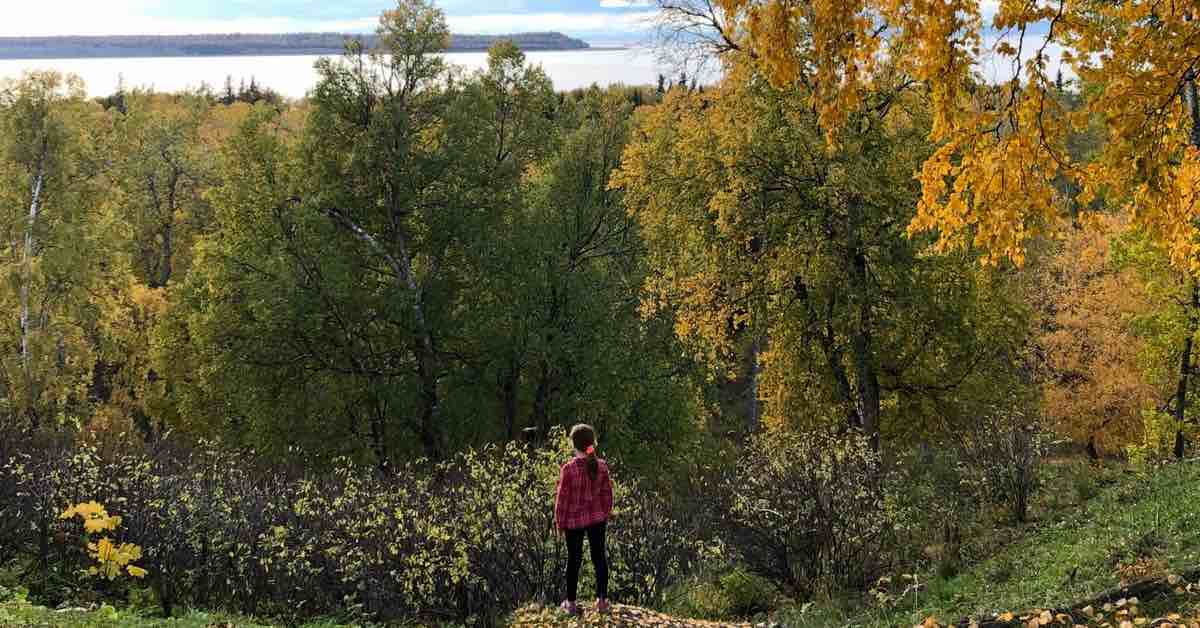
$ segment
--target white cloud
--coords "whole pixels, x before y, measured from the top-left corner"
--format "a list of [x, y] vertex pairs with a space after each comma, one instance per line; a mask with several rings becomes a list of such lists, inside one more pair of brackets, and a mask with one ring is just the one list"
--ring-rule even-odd
[[[311, 20], [283, 17], [224, 19], [187, 19], [151, 16], [160, 12], [162, 0], [106, 0], [100, 3], [89, 0], [0, 0], [0, 36], [110, 35], [159, 34], [316, 32], [322, 31], [353, 32], [373, 31], [378, 22], [375, 16], [343, 20]], [[505, 12], [505, 4], [501, 3], [489, 14], [447, 16], [452, 31], [460, 33], [498, 34], [525, 31], [560, 31], [572, 33], [637, 32], [646, 30], [654, 13], [648, 8], [644, 11], [572, 13], [565, 12], [529, 13]], [[601, 0], [600, 6], [606, 8], [650, 7], [650, 0]]]
[[1030, 60], [1040, 51], [1045, 55], [1047, 66], [1047, 74], [1052, 78], [1060, 69], [1067, 80], [1077, 78], [1071, 67], [1062, 63], [1063, 46], [1056, 42], [1051, 42], [1043, 47], [1044, 39], [1036, 35], [1027, 35], [1019, 63], [1014, 63], [1014, 58], [994, 52], [1001, 41], [1017, 48], [1020, 42], [1018, 34], [1007, 34], [1000, 36], [994, 34], [985, 38], [981, 58], [976, 66], [986, 81], [993, 83], [1001, 83], [1011, 80], [1015, 73], [1024, 74], [1024, 64]]
[[52, 1], [14, 2], [10, 0], [0, 0], [5, 4], [0, 22], [0, 36], [108, 35], [228, 33], [240, 32], [266, 33], [327, 31], [348, 32], [372, 30], [377, 23], [377, 18], [328, 21], [295, 19], [286, 17], [237, 19], [184, 19], [153, 17], [146, 15], [159, 4], [157, 0], [107, 0], [103, 2], [58, 2]]

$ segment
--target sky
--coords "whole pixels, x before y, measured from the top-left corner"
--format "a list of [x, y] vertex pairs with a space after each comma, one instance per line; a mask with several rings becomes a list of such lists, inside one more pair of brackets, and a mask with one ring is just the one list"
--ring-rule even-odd
[[[393, 0], [0, 0], [0, 36], [226, 33], [325, 32], [372, 32], [382, 11], [396, 5]], [[634, 43], [650, 41], [649, 21], [654, 17], [653, 0], [433, 0], [446, 13], [452, 32], [467, 34], [498, 34], [534, 31], [558, 31], [594, 43], [613, 42]], [[1003, 80], [1012, 73], [1010, 60], [995, 59], [981, 63], [980, 71], [990, 80]], [[981, 0], [985, 24], [989, 23], [999, 4], [999, 0]], [[1013, 40], [1011, 34], [988, 32], [985, 49], [1004, 39]], [[1051, 63], [1052, 71], [1057, 69], [1059, 48], [1053, 48]]]
[[[0, 36], [167, 34], [252, 32], [257, 33], [290, 32], [372, 32], [381, 11], [395, 6], [395, 0], [0, 0]], [[653, 16], [651, 0], [434, 0], [445, 11], [452, 31], [465, 34], [493, 34], [554, 30], [591, 41], [633, 41], [645, 35], [647, 19]]]

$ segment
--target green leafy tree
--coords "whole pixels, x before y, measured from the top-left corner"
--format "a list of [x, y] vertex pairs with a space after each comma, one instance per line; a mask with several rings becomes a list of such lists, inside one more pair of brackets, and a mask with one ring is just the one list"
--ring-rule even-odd
[[87, 416], [87, 385], [91, 372], [93, 345], [86, 332], [86, 321], [91, 314], [87, 295], [94, 281], [96, 243], [85, 224], [98, 199], [96, 154], [92, 153], [98, 108], [84, 99], [80, 80], [52, 72], [29, 73], [17, 80], [0, 83], [0, 272], [6, 279], [0, 291], [0, 308], [9, 313], [0, 329], [6, 351], [0, 359], [0, 392], [9, 412], [36, 427], [77, 420]]
[[682, 359], [667, 316], [642, 321], [637, 300], [647, 272], [644, 245], [635, 221], [624, 209], [619, 191], [608, 188], [609, 178], [628, 139], [631, 108], [622, 90], [593, 90], [578, 103], [561, 112], [561, 144], [555, 153], [533, 167], [521, 186], [522, 202], [507, 212], [496, 238], [496, 253], [479, 258], [481, 284], [470, 336], [481, 343], [474, 352], [484, 360], [479, 375], [469, 368], [464, 374], [478, 379], [481, 391], [494, 391], [501, 411], [503, 437], [512, 438], [522, 426], [544, 436], [554, 424], [587, 419], [607, 434], [616, 433], [609, 442], [633, 450], [628, 458], [648, 460], [646, 441], [674, 438], [697, 408], [689, 361]]

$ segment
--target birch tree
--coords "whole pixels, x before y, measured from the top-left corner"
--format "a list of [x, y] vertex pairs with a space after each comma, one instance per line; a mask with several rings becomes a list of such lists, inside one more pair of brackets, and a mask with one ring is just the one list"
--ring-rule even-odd
[[47, 72], [29, 74], [0, 86], [0, 228], [4, 235], [0, 259], [9, 280], [1, 297], [12, 317], [2, 329], [11, 340], [12, 353], [2, 358], [4, 395], [10, 411], [36, 427], [84, 418], [92, 345], [85, 333], [86, 293], [92, 278], [89, 255], [94, 245], [84, 219], [94, 204], [95, 164], [87, 152], [94, 138], [88, 135], [89, 121], [96, 112], [84, 99], [78, 79]]

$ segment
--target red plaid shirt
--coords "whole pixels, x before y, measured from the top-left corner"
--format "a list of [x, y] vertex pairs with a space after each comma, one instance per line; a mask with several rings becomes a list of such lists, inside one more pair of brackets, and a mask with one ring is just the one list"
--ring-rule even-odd
[[587, 470], [586, 458], [576, 457], [562, 466], [558, 483], [555, 507], [555, 519], [557, 527], [562, 530], [573, 530], [585, 528], [608, 519], [612, 509], [613, 499], [612, 486], [607, 465], [604, 460], [598, 460], [599, 469], [594, 483]]

